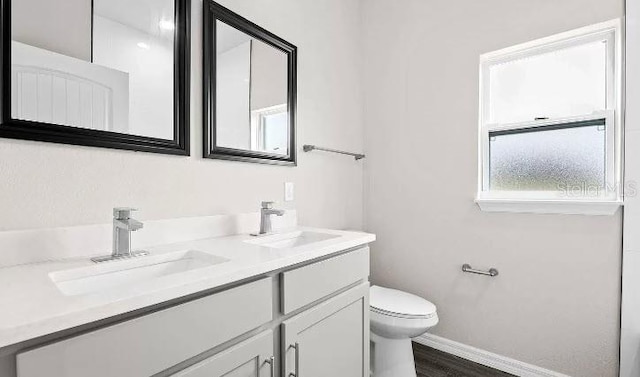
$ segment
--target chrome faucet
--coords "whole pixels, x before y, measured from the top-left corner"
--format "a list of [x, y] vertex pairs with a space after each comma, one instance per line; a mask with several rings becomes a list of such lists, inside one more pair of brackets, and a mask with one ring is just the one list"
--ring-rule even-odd
[[279, 216], [283, 216], [286, 211], [278, 209], [273, 209], [274, 202], [270, 202], [262, 202], [261, 210], [260, 223], [260, 230], [258, 235], [263, 235], [268, 234], [272, 232], [272, 228], [271, 217], [273, 215]]
[[95, 263], [119, 259], [123, 259], [146, 255], [149, 253], [145, 251], [131, 251], [131, 232], [136, 231], [143, 228], [143, 223], [137, 220], [131, 218], [131, 212], [136, 211], [136, 209], [124, 207], [126, 208], [113, 208], [113, 250], [111, 255], [92, 258]]

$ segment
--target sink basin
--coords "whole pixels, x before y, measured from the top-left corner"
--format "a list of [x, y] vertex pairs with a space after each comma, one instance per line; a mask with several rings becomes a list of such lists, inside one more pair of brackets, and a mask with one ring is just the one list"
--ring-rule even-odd
[[339, 235], [309, 231], [298, 231], [294, 232], [259, 237], [258, 238], [245, 241], [245, 242], [278, 249], [293, 248], [319, 242], [340, 237]]
[[189, 250], [156, 255], [144, 256], [131, 259], [108, 262], [87, 267], [53, 272], [48, 275], [61, 292], [68, 296], [78, 295], [111, 289], [115, 287], [125, 287], [163, 277], [208, 267], [229, 261], [228, 259], [195, 250]]

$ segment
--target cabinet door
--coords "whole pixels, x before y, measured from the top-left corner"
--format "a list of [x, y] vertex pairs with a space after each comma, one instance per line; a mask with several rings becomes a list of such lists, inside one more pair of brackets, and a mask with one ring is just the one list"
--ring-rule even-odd
[[283, 323], [283, 350], [285, 370], [284, 376], [307, 377], [326, 377], [330, 376], [349, 377], [369, 377], [369, 283], [365, 283], [349, 290], [328, 301], [298, 315]]
[[221, 352], [172, 376], [176, 377], [276, 377], [274, 361], [274, 355], [273, 332], [269, 330], [253, 337], [227, 350]]

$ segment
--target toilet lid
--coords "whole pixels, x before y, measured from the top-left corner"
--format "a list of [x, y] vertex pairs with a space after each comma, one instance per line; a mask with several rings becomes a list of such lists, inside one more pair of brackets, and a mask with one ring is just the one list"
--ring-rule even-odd
[[403, 317], [416, 317], [425, 318], [432, 317], [436, 312], [436, 306], [430, 302], [422, 298], [406, 292], [377, 286], [370, 287], [370, 305], [373, 310], [384, 313], [388, 313], [391, 315]]

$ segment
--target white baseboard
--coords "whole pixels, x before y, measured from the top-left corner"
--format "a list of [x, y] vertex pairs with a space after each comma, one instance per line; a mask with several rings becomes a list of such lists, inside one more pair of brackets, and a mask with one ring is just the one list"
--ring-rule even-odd
[[521, 377], [569, 377], [569, 376], [529, 364], [490, 352], [427, 333], [417, 338], [413, 339], [416, 342], [430, 347], [489, 367]]

